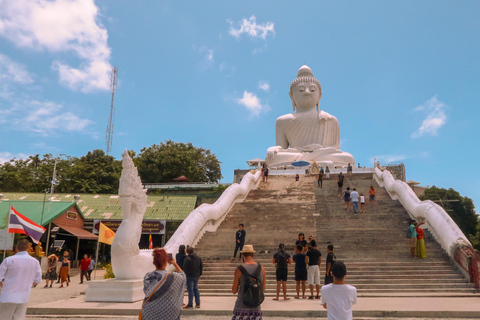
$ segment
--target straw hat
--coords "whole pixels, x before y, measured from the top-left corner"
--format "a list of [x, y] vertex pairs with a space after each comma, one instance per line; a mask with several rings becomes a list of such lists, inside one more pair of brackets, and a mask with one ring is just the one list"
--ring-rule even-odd
[[255, 253], [257, 252], [253, 249], [253, 245], [244, 245], [243, 249], [239, 252], [243, 254], [244, 253]]

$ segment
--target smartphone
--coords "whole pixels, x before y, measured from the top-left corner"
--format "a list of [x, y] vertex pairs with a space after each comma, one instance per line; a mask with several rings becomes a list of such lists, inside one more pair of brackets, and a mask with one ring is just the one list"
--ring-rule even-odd
[[169, 263], [171, 263], [173, 259], [173, 257], [171, 253], [167, 253], [167, 256], [169, 260]]

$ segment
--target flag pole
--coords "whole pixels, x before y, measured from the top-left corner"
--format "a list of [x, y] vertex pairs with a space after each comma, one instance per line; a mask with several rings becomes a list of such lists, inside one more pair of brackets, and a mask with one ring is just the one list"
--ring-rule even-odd
[[94, 281], [96, 278], [96, 271], [98, 262], [98, 258], [99, 244], [99, 236], [97, 239], [96, 254], [94, 266]]

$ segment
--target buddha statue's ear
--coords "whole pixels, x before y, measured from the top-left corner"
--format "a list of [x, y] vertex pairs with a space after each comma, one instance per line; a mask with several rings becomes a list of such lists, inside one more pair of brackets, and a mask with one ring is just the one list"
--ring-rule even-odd
[[296, 110], [296, 106], [293, 96], [293, 92], [291, 91], [290, 90], [289, 94], [292, 104], [292, 108], [294, 112]]
[[320, 90], [319, 98], [317, 102], [316, 107], [317, 111], [319, 111], [319, 104], [322, 94], [322, 93]]

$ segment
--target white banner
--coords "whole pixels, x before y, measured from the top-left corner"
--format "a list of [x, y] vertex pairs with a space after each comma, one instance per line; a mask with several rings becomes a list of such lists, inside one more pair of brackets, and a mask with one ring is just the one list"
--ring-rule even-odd
[[0, 250], [13, 250], [14, 238], [15, 233], [8, 233], [8, 229], [0, 229]]

